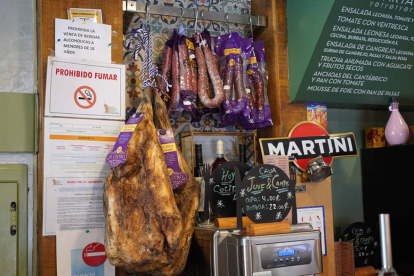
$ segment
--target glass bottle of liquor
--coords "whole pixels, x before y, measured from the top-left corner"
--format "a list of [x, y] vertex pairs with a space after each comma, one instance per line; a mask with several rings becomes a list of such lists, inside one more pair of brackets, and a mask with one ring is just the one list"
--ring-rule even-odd
[[198, 177], [202, 177], [203, 158], [202, 153], [202, 144], [195, 144], [195, 161], [194, 172], [194, 176], [197, 180]]
[[239, 144], [239, 161], [245, 163], [247, 163], [246, 154], [246, 149], [245, 144]]
[[213, 163], [212, 162], [211, 168], [211, 172], [212, 172], [220, 165], [228, 161], [224, 158], [224, 145], [223, 140], [217, 140], [216, 147], [216, 151], [217, 157]]
[[205, 188], [202, 170], [203, 166], [202, 145], [203, 144], [195, 144], [195, 159], [194, 176], [195, 180], [199, 182], [200, 184], [200, 196], [199, 207], [198, 211], [200, 216], [202, 216], [202, 212], [204, 211]]

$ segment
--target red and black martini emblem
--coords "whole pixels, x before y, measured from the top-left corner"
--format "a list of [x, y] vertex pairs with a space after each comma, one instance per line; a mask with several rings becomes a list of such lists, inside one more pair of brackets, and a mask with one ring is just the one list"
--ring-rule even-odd
[[331, 165], [334, 157], [349, 157], [358, 155], [357, 144], [353, 133], [330, 134], [319, 124], [312, 122], [305, 121], [298, 124], [293, 127], [289, 134], [289, 137], [277, 138], [268, 138], [260, 139], [260, 144], [263, 156], [268, 155], [288, 155], [291, 162], [292, 160], [301, 170], [305, 170], [309, 161], [314, 158], [321, 155], [326, 163]]

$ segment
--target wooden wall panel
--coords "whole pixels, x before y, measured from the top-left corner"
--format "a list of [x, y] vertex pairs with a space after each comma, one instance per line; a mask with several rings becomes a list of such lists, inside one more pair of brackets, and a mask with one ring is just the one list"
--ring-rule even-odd
[[252, 3], [252, 14], [262, 15], [266, 15], [268, 20], [268, 26], [265, 28], [257, 28], [254, 34], [254, 40], [263, 40], [265, 45], [268, 73], [268, 95], [272, 114], [273, 126], [259, 130], [259, 138], [264, 137], [280, 137], [287, 136], [290, 130], [296, 123], [306, 120], [307, 116], [305, 103], [289, 103], [289, 82], [287, 38], [286, 4], [286, 0], [254, 0]]
[[[252, 0], [252, 14], [257, 15], [266, 15], [268, 20], [268, 26], [265, 28], [258, 28], [254, 33], [254, 40], [263, 40], [265, 44], [268, 73], [269, 78], [268, 83], [268, 95], [272, 113], [273, 126], [264, 128], [258, 131], [258, 138], [286, 137], [293, 126], [302, 121], [307, 121], [306, 103], [290, 103], [289, 98], [288, 41], [287, 30], [286, 5], [286, 0]], [[335, 262], [333, 228], [332, 198], [331, 187], [331, 180], [330, 178], [321, 183], [313, 183], [307, 184], [308, 189], [307, 193], [297, 195], [297, 203], [298, 207], [312, 206], [319, 206], [323, 205], [325, 207], [327, 246], [328, 256], [323, 257], [323, 275], [330, 276], [335, 276]]]
[[317, 275], [332, 276], [336, 276], [335, 265], [334, 235], [332, 200], [331, 177], [321, 182], [307, 183], [299, 183], [296, 185], [301, 185], [305, 184], [307, 188], [307, 193], [300, 193], [296, 194], [297, 206], [298, 208], [302, 207], [317, 206], [324, 206], [325, 220], [325, 232], [326, 238], [327, 256], [323, 256], [322, 260], [323, 262], [323, 273]]
[[[41, 0], [37, 1], [38, 43], [38, 82], [39, 104], [39, 134], [38, 177], [38, 214], [37, 227], [38, 243], [37, 275], [42, 276], [52, 276], [57, 275], [56, 268], [56, 241], [55, 237], [43, 237], [42, 233], [43, 211], [43, 155], [44, 151], [43, 142], [44, 130], [43, 125], [45, 98], [46, 73], [48, 56], [52, 54], [55, 46], [54, 44], [55, 18], [67, 19], [67, 7], [102, 9], [103, 23], [112, 25], [112, 31], [116, 32], [112, 37], [112, 61], [118, 63], [123, 63], [122, 49], [123, 41], [122, 28], [123, 20], [122, 1], [118, 0], [71, 0], [67, 1], [51, 0]], [[123, 272], [117, 272], [118, 275], [123, 275]]]

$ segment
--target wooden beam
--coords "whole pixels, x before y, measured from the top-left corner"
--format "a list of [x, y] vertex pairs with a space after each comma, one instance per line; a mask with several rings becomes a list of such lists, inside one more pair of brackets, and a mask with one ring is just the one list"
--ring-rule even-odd
[[[39, 139], [38, 170], [38, 203], [37, 226], [38, 244], [37, 275], [42, 276], [51, 276], [57, 275], [56, 264], [56, 241], [55, 237], [43, 237], [43, 231], [42, 227], [43, 219], [43, 184], [44, 136], [44, 124], [45, 92], [46, 82], [47, 62], [48, 56], [53, 54], [54, 45], [55, 18], [67, 19], [67, 7], [86, 8], [94, 8], [102, 10], [103, 23], [112, 25], [113, 36], [112, 37], [112, 62], [123, 64], [123, 39], [122, 28], [123, 20], [122, 1], [118, 0], [71, 0], [67, 1], [51, 0], [44, 0], [42, 1], [37, 1], [38, 43], [38, 82], [39, 104], [39, 114], [38, 131]], [[122, 272], [117, 272], [117, 275], [126, 275]]]
[[266, 15], [268, 20], [268, 28], [258, 27], [254, 34], [254, 40], [263, 40], [265, 45], [268, 74], [268, 96], [272, 114], [273, 126], [267, 127], [258, 131], [258, 138], [269, 137], [280, 137], [287, 136], [292, 127], [297, 123], [307, 119], [306, 103], [290, 103], [289, 98], [289, 83], [287, 35], [286, 0], [277, 1], [269, 0], [254, 0], [252, 3], [252, 14], [257, 15]]
[[[302, 121], [307, 121], [307, 116], [306, 103], [291, 103], [289, 100], [289, 80], [288, 43], [286, 9], [286, 0], [254, 0], [252, 3], [252, 15], [266, 15], [268, 19], [268, 27], [264, 28], [257, 28], [254, 34], [254, 40], [263, 40], [265, 45], [268, 74], [268, 88], [267, 90], [272, 114], [273, 126], [258, 130], [258, 138], [286, 137], [293, 126]], [[323, 275], [335, 276], [335, 260], [333, 230], [332, 198], [331, 191], [331, 180], [330, 178], [320, 183], [313, 183], [307, 184], [308, 192], [301, 194], [297, 194], [297, 207], [314, 206], [319, 206], [323, 205], [325, 209], [326, 229], [327, 247], [328, 255], [323, 257]]]

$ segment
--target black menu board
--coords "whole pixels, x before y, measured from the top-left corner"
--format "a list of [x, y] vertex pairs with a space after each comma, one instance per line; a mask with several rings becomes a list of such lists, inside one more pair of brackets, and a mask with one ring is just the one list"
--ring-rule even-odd
[[290, 180], [284, 171], [277, 167], [272, 165], [265, 164], [257, 166], [248, 172], [241, 184], [240, 193], [240, 197], [244, 212], [253, 222], [258, 223], [280, 222], [287, 216], [293, 205], [295, 200], [295, 182]]
[[366, 223], [360, 222], [356, 222], [347, 227], [342, 236], [342, 242], [348, 242], [353, 244], [354, 253], [355, 267], [374, 266], [375, 258], [375, 254], [377, 250], [378, 244], [376, 241], [375, 236], [374, 229]]
[[223, 164], [216, 168], [212, 174], [206, 186], [208, 190], [210, 196], [210, 200], [212, 211], [220, 217], [236, 217], [236, 195], [235, 176], [234, 167], [236, 167], [240, 170], [241, 180], [247, 172], [251, 170], [250, 166], [244, 163], [236, 161], [231, 161]]

